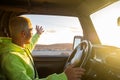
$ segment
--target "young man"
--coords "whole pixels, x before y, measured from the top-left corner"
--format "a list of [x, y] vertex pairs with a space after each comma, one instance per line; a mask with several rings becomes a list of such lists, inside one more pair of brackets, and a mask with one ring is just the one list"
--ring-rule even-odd
[[42, 27], [43, 26], [39, 27], [37, 24], [36, 29], [36, 33], [32, 38], [32, 25], [29, 19], [27, 18], [18, 16], [11, 19], [9, 25], [10, 27], [10, 31], [11, 39], [9, 38], [5, 38], [1, 39], [2, 43], [4, 46], [1, 51], [1, 53], [2, 55], [0, 60], [1, 64], [0, 68], [2, 73], [7, 80], [79, 80], [80, 78], [84, 73], [84, 69], [80, 68], [74, 68], [74, 66], [72, 65], [68, 66], [63, 73], [59, 74], [55, 74], [57, 73], [48, 76], [47, 78], [39, 79], [37, 72], [35, 68], [33, 60], [31, 55], [31, 51], [32, 51], [39, 37], [44, 31]]

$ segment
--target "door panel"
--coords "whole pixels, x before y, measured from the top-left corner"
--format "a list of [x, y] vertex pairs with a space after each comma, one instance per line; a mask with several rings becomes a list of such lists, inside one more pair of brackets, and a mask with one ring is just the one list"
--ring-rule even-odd
[[51, 74], [55, 73], [59, 74], [59, 73], [63, 72], [64, 68], [65, 65], [67, 60], [68, 56], [61, 56], [63, 55], [59, 56], [45, 56], [41, 55], [43, 56], [36, 56], [32, 57], [34, 58], [35, 65], [37, 69], [38, 73], [41, 79], [42, 78], [43, 78]]

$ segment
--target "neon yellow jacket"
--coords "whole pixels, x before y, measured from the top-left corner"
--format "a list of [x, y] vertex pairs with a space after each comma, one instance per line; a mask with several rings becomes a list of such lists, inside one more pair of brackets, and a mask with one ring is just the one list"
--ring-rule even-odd
[[[35, 78], [35, 71], [33, 65], [33, 63], [34, 65], [33, 60], [31, 56], [31, 51], [33, 50], [34, 46], [37, 41], [39, 37], [39, 35], [35, 34], [32, 39], [31, 42], [31, 44], [27, 44], [26, 47], [27, 48], [23, 48], [17, 45], [12, 43], [10, 38], [5, 38], [1, 37], [0, 40], [0, 64], [1, 62], [0, 70], [1, 68], [0, 73], [0, 80], [4, 80], [7, 76], [7, 80], [67, 80], [67, 78], [64, 72], [60, 74], [55, 74], [57, 73], [47, 76], [49, 77], [41, 79], [37, 78], [39, 77]], [[31, 61], [30, 59], [31, 57]]]

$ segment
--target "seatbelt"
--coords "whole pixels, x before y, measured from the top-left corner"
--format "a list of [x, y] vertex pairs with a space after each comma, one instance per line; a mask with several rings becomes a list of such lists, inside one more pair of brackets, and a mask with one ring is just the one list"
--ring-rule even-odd
[[[34, 63], [32, 55], [29, 49], [27, 48], [26, 48], [28, 51], [28, 52], [25, 50], [26, 53], [30, 60], [35, 72], [34, 79], [39, 78], [37, 70]], [[28, 53], [29, 52], [31, 54], [29, 55]]]

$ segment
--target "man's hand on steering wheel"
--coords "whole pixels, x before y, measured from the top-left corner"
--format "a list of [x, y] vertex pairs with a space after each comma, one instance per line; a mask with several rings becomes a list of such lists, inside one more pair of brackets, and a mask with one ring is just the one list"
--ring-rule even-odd
[[74, 65], [71, 65], [71, 64], [67, 66], [64, 71], [68, 78], [68, 80], [81, 80], [79, 79], [83, 76], [81, 75], [84, 75], [85, 69], [78, 67], [74, 67]]

